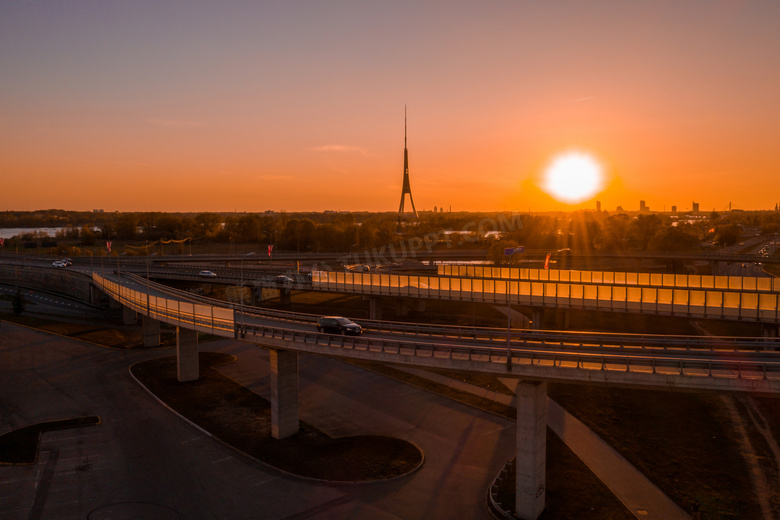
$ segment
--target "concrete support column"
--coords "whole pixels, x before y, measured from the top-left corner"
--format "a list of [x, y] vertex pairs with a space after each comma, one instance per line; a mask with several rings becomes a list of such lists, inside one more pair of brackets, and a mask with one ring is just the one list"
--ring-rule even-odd
[[565, 309], [556, 309], [554, 312], [555, 322], [552, 328], [555, 330], [567, 330], [569, 326], [569, 311]]
[[[762, 324], [762, 337], [773, 338], [779, 337], [778, 336], [779, 329], [777, 325], [771, 324]], [[774, 349], [769, 349], [772, 350]]]
[[177, 376], [178, 382], [194, 381], [199, 378], [198, 336], [197, 331], [180, 327], [176, 327]]
[[90, 284], [90, 288], [89, 303], [93, 305], [97, 305], [100, 300], [100, 296], [104, 294], [103, 292], [94, 285]]
[[719, 262], [717, 261], [711, 261], [711, 274], [714, 276], [718, 276], [718, 274], [719, 268], [718, 270]]
[[160, 322], [147, 316], [143, 316], [142, 322], [143, 332], [143, 347], [156, 347], [160, 345]]
[[374, 320], [382, 320], [382, 310], [381, 299], [376, 297], [369, 297], [369, 310], [370, 314], [369, 319]]
[[287, 305], [291, 304], [291, 290], [287, 288], [281, 288], [280, 290], [279, 288], [280, 298], [280, 303], [283, 305]]
[[298, 391], [298, 365], [297, 352], [285, 350], [270, 349], [270, 355], [271, 377], [270, 376], [271, 400], [272, 438], [282, 439], [296, 434], [299, 430]]
[[137, 312], [129, 307], [123, 305], [123, 325], [133, 325], [137, 323]]
[[532, 329], [537, 330], [542, 330], [543, 326], [544, 309], [538, 308], [533, 308], [532, 311]]
[[525, 382], [521, 381], [516, 388], [517, 402], [516, 502], [514, 511], [518, 517], [524, 520], [536, 520], [545, 508], [546, 450], [547, 396], [547, 385], [543, 382]]

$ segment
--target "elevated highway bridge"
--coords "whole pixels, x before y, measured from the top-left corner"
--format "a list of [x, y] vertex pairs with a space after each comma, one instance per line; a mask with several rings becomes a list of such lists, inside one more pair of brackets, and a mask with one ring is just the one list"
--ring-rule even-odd
[[298, 352], [411, 366], [491, 373], [520, 379], [517, 389], [516, 513], [520, 518], [537, 519], [545, 505], [547, 381], [560, 381], [615, 385], [668, 390], [738, 392], [780, 395], [780, 355], [777, 338], [719, 338], [618, 335], [439, 327], [376, 322], [366, 323], [369, 332], [363, 337], [336, 336], [317, 332], [312, 323], [313, 317], [251, 309], [197, 297], [156, 284], [135, 275], [118, 276], [93, 273], [93, 284], [125, 308], [125, 316], [142, 315], [145, 323], [145, 341], [156, 333], [159, 342], [159, 322], [177, 326], [177, 373], [180, 381], [196, 380], [199, 372], [197, 333], [202, 332], [249, 341], [269, 350], [271, 358], [272, 436], [282, 439], [299, 431], [298, 398]]
[[[127, 271], [126, 264], [117, 269], [82, 268], [82, 273], [67, 268], [70, 277], [88, 277], [92, 286], [123, 307], [127, 323], [143, 320], [145, 346], [158, 345], [161, 322], [177, 327], [177, 371], [180, 382], [199, 378], [197, 332], [249, 341], [271, 352], [272, 433], [279, 439], [295, 434], [299, 428], [297, 367], [299, 352], [401, 365], [489, 373], [517, 379], [517, 469], [516, 510], [521, 518], [538, 518], [545, 503], [546, 384], [552, 381], [683, 391], [734, 392], [780, 395], [780, 340], [773, 337], [744, 338], [614, 334], [437, 326], [368, 320], [360, 323], [368, 329], [362, 337], [348, 337], [317, 333], [312, 316], [266, 310], [209, 299], [162, 285]], [[775, 280], [738, 277], [708, 277], [517, 269], [479, 270], [475, 267], [439, 266], [438, 276], [419, 276], [316, 271], [305, 289], [362, 293], [371, 297], [432, 298], [491, 302], [495, 304], [555, 306], [574, 305], [602, 310], [744, 319], [777, 323], [778, 289]], [[193, 270], [156, 267], [154, 276], [199, 280]], [[215, 280], [220, 283], [253, 282], [230, 269]], [[26, 267], [15, 265], [5, 270], [12, 277]], [[57, 269], [41, 266], [28, 269], [53, 271]]]

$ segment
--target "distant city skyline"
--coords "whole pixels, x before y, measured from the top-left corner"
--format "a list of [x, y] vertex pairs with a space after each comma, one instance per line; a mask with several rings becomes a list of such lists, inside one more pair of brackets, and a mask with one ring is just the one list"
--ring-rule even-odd
[[[207, 211], [396, 211], [403, 180], [404, 106], [408, 106], [408, 159], [417, 210], [445, 207], [458, 211], [564, 211], [622, 206], [630, 211], [642, 200], [656, 212], [674, 205], [684, 212], [696, 199], [704, 210], [774, 210], [780, 189], [780, 104], [776, 100], [780, 85], [780, 5], [775, 2], [631, 3], [616, 1], [484, 4], [291, 1], [282, 3], [95, 2], [0, 2], [0, 169], [3, 181], [0, 211], [58, 208], [74, 210], [202, 212]], [[604, 169], [598, 193], [574, 204], [545, 194], [544, 169], [566, 153], [586, 153]]]

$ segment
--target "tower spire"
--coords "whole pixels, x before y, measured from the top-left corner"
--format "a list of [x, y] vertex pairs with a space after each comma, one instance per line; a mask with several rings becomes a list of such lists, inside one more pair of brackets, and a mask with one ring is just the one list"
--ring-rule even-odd
[[399, 215], [404, 214], [404, 209], [405, 195], [408, 194], [410, 202], [412, 206], [412, 211], [415, 217], [418, 217], [414, 204], [411, 192], [409, 176], [408, 161], [407, 136], [407, 127], [406, 104], [405, 106], [404, 131], [404, 172], [402, 192], [399, 210]]

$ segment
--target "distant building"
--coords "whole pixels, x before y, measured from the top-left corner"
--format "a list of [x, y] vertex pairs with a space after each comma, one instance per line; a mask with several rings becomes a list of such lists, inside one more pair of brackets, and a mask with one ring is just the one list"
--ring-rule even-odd
[[671, 206], [671, 211], [672, 213], [676, 213], [677, 211], [677, 207], [678, 206], [675, 205]]
[[643, 213], [645, 212], [649, 212], [649, 208], [644, 200], [640, 200], [639, 211]]
[[104, 210], [102, 209], [93, 209], [93, 213], [104, 213]]
[[692, 212], [694, 213], [698, 213], [699, 211], [699, 203], [695, 202], [692, 202]]
[[601, 203], [600, 201], [596, 201], [596, 211], [599, 212], [601, 211]]

